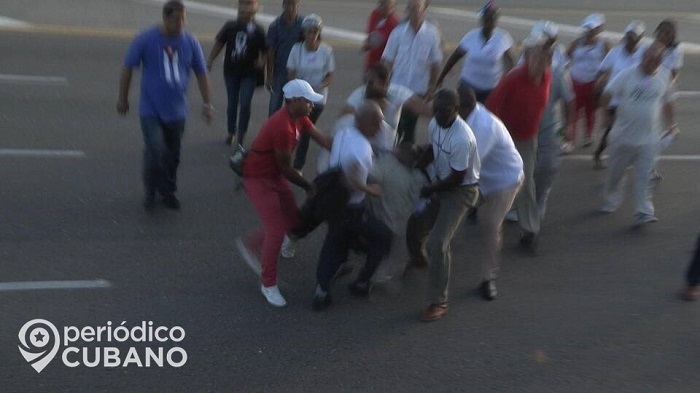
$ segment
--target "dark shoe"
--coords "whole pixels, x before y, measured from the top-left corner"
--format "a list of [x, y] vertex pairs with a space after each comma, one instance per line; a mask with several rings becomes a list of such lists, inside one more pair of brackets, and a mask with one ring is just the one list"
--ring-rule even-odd
[[474, 224], [478, 223], [478, 209], [476, 208], [472, 208], [469, 212], [467, 216], [467, 220], [468, 219], [470, 223]]
[[497, 299], [498, 294], [498, 290], [496, 286], [495, 280], [486, 280], [481, 283], [480, 287], [480, 291], [482, 298], [489, 301]]
[[331, 294], [322, 295], [316, 294], [313, 299], [312, 305], [312, 309], [315, 311], [323, 311], [325, 310], [331, 305], [332, 301], [330, 295]]
[[522, 234], [520, 241], [520, 245], [527, 251], [534, 255], [537, 253], [538, 241], [538, 235], [531, 232], [527, 232]]
[[689, 285], [681, 291], [680, 295], [683, 300], [690, 301], [695, 301], [700, 299], [700, 285], [696, 286], [691, 286]]
[[426, 258], [423, 256], [415, 256], [410, 258], [408, 265], [411, 267], [418, 268], [424, 268], [428, 266], [428, 262]]
[[438, 304], [432, 304], [425, 310], [421, 313], [420, 320], [427, 322], [435, 321], [442, 318], [447, 314], [448, 308], [448, 303], [440, 303]]
[[360, 297], [367, 297], [371, 289], [371, 284], [368, 282], [360, 281], [358, 280], [348, 285], [349, 291], [354, 295]]
[[167, 194], [163, 196], [162, 204], [163, 203], [165, 207], [171, 209], [175, 210], [179, 210], [180, 208], [180, 203], [178, 199], [176, 198], [174, 194]]
[[225, 143], [228, 145], [232, 145], [235, 137], [234, 134], [228, 134], [228, 135], [225, 139]]

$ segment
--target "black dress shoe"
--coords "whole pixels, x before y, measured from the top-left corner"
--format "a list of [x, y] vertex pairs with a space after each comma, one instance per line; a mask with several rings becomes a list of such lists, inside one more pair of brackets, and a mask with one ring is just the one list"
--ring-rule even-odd
[[332, 301], [330, 295], [331, 294], [322, 295], [316, 294], [313, 299], [312, 305], [312, 309], [315, 311], [323, 311], [325, 310], [331, 305]]
[[536, 255], [538, 246], [538, 235], [532, 232], [527, 232], [522, 234], [520, 241], [520, 245], [527, 251], [531, 253], [532, 255]]
[[179, 210], [180, 208], [180, 203], [178, 199], [176, 198], [174, 194], [167, 194], [163, 196], [162, 204], [167, 208], [175, 210]]
[[480, 291], [482, 298], [489, 301], [497, 299], [498, 294], [498, 290], [496, 286], [495, 280], [486, 280], [481, 283], [480, 287]]

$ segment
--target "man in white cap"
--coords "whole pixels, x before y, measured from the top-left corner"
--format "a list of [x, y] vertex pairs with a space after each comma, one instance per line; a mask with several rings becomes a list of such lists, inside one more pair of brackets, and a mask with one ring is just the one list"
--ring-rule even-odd
[[[636, 65], [640, 62], [642, 50], [639, 44], [645, 31], [646, 27], [645, 23], [640, 20], [634, 20], [628, 24], [624, 31], [624, 37], [621, 43], [612, 48], [606, 56], [600, 66], [597, 78], [598, 89], [600, 90], [618, 75], [622, 70]], [[607, 145], [607, 137], [610, 131], [612, 123], [605, 130], [603, 135], [594, 154], [594, 160], [596, 164], [596, 168], [602, 168], [601, 155]], [[614, 120], [615, 112], [617, 105], [617, 99], [613, 96], [607, 109], [610, 117]]]
[[[622, 71], [606, 86], [602, 99], [603, 103], [607, 105], [612, 97], [616, 97], [618, 101], [615, 121], [609, 136], [610, 142], [610, 166], [607, 180], [605, 184], [603, 206], [598, 210], [602, 213], [613, 213], [621, 205], [623, 196], [623, 177], [628, 167], [633, 166], [635, 210], [635, 226], [659, 221], [655, 216], [649, 174], [653, 167], [658, 145], [659, 136], [662, 130], [662, 115], [668, 130], [675, 128], [673, 108], [673, 99], [670, 93], [671, 79], [668, 71], [659, 66], [662, 62], [664, 47], [661, 43], [655, 42], [644, 51], [642, 61], [638, 66], [628, 68]], [[606, 121], [611, 122], [609, 116]]]
[[287, 303], [277, 287], [277, 260], [285, 233], [297, 224], [299, 212], [294, 195], [289, 185], [289, 181], [302, 188], [308, 193], [313, 193], [313, 185], [302, 177], [291, 165], [291, 157], [302, 132], [308, 133], [312, 139], [328, 150], [331, 145], [331, 138], [316, 128], [308, 117], [315, 103], [323, 98], [322, 94], [317, 94], [307, 82], [295, 78], [283, 86], [285, 105], [271, 116], [262, 126], [251, 146], [243, 167], [244, 189], [262, 222], [262, 227], [251, 233], [243, 239], [236, 239], [237, 246], [245, 261], [253, 270], [261, 274], [262, 283], [261, 291], [270, 305], [284, 307]]

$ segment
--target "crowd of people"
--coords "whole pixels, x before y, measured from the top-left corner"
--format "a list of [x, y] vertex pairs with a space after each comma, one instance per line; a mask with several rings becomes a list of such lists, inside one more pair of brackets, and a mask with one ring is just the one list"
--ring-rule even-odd
[[[219, 53], [224, 52], [223, 72], [228, 101], [226, 144], [243, 145], [251, 114], [252, 97], [257, 87], [266, 86], [270, 94], [268, 117], [251, 143], [242, 167], [244, 191], [259, 216], [262, 226], [235, 242], [244, 260], [261, 277], [261, 291], [268, 303], [279, 308], [287, 304], [277, 285], [278, 257], [294, 257], [296, 243], [325, 222], [328, 227], [318, 261], [312, 309], [320, 311], [332, 305], [333, 280], [342, 270], [351, 249], [366, 254], [366, 263], [348, 288], [355, 296], [369, 296], [373, 283], [400, 275], [409, 267], [429, 266], [428, 305], [419, 316], [425, 321], [436, 321], [447, 314], [452, 240], [467, 214], [483, 228], [485, 253], [480, 291], [485, 300], [496, 299], [503, 221], [518, 221], [523, 249], [536, 255], [547, 202], [562, 155], [575, 149], [579, 112], [584, 111], [584, 148], [593, 145], [598, 108], [603, 108], [603, 132], [593, 157], [597, 167], [604, 167], [602, 152], [607, 148], [609, 168], [600, 213], [613, 213], [622, 203], [623, 177], [631, 166], [634, 182], [635, 226], [655, 222], [651, 182], [658, 177], [654, 168], [660, 150], [679, 133], [673, 109], [674, 87], [682, 65], [675, 21], [667, 18], [660, 23], [650, 45], [640, 43], [646, 29], [643, 21], [630, 21], [619, 44], [613, 47], [601, 35], [606, 21], [602, 14], [590, 14], [581, 24], [582, 34], [565, 49], [558, 39], [558, 28], [553, 21], [538, 21], [522, 44], [522, 52], [516, 63], [513, 37], [498, 25], [499, 8], [490, 1], [479, 12], [481, 26], [466, 33], [449, 57], [443, 58], [443, 39], [438, 26], [426, 17], [428, 0], [407, 0], [404, 18], [397, 16], [395, 0], [380, 0], [371, 12], [367, 28], [364, 84], [351, 93], [331, 133], [314, 126], [323, 112], [336, 69], [333, 48], [322, 40], [323, 20], [317, 15], [299, 16], [300, 0], [282, 0], [283, 13], [265, 30], [255, 21], [258, 0], [238, 0], [238, 17], [222, 26], [206, 59], [198, 41], [184, 30], [185, 5], [173, 0], [163, 6], [163, 23], [139, 34], [130, 45], [122, 69], [117, 110], [124, 115], [129, 110], [128, 95], [133, 69], [142, 66], [140, 113], [144, 144], [145, 210], [155, 209], [157, 193], [166, 208], [179, 209], [176, 180], [187, 109], [185, 94], [191, 70], [195, 74], [202, 97], [202, 115], [208, 123], [213, 113], [208, 76]], [[684, 299], [700, 299], [700, 259], [697, 254], [688, 272]], [[322, 146], [315, 180], [302, 176], [310, 139]], [[416, 128], [420, 115], [429, 120], [426, 145], [416, 145]], [[451, 69], [464, 58], [456, 89], [441, 86]], [[401, 238], [407, 247], [408, 261], [396, 262], [389, 257]], [[305, 190], [308, 199], [299, 207], [289, 184]]]

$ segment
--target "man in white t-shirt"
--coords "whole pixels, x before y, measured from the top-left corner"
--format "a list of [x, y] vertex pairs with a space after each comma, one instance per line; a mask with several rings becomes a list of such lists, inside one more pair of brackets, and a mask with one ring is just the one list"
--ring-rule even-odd
[[[434, 24], [425, 20], [426, 0], [409, 0], [406, 7], [408, 20], [398, 25], [391, 33], [382, 56], [382, 61], [392, 72], [391, 82], [409, 88], [415, 94], [429, 99], [435, 89], [437, 78], [443, 58], [441, 47], [441, 36]], [[413, 143], [415, 139], [415, 132], [418, 116], [409, 110], [402, 111], [398, 127], [399, 140]]]
[[330, 284], [340, 265], [347, 260], [349, 250], [360, 237], [366, 242], [366, 263], [356, 280], [349, 287], [350, 291], [357, 296], [368, 296], [370, 289], [370, 280], [383, 258], [389, 254], [393, 235], [389, 227], [368, 212], [366, 196], [379, 197], [383, 191], [377, 184], [368, 184], [368, 177], [372, 164], [372, 149], [369, 139], [378, 132], [383, 118], [380, 106], [371, 101], [367, 101], [358, 108], [355, 114], [355, 124], [340, 131], [334, 137], [330, 157], [330, 166], [340, 168], [348, 188], [349, 194], [347, 206], [340, 219], [329, 220], [327, 234], [319, 258], [316, 276], [317, 284], [312, 306], [315, 311], [325, 310], [331, 303]]
[[472, 130], [476, 140], [480, 163], [479, 188], [484, 200], [479, 209], [484, 235], [485, 256], [482, 266], [482, 280], [480, 291], [483, 298], [487, 300], [494, 300], [498, 294], [495, 281], [500, 269], [500, 254], [502, 239], [502, 224], [523, 182], [523, 161], [506, 127], [500, 120], [477, 101], [473, 90], [466, 86], [460, 86], [458, 90], [460, 103], [459, 114], [466, 122]]
[[409, 88], [390, 82], [390, 72], [384, 64], [378, 64], [370, 67], [367, 72], [365, 85], [357, 88], [350, 95], [343, 110], [343, 114], [353, 113], [367, 98], [378, 103], [382, 109], [384, 116], [384, 122], [380, 131], [371, 141], [373, 146], [380, 152], [391, 152], [397, 144], [397, 129], [403, 108], [414, 113], [428, 117], [432, 116], [432, 107]]
[[458, 116], [459, 98], [454, 90], [443, 89], [437, 92], [433, 105], [434, 117], [429, 124], [428, 130], [430, 143], [419, 165], [423, 167], [432, 163], [436, 172], [431, 184], [422, 188], [420, 194], [422, 198], [433, 198], [439, 201], [439, 208], [435, 217], [425, 217], [433, 223], [427, 242], [428, 259], [430, 263], [430, 275], [428, 293], [429, 306], [421, 313], [421, 320], [426, 321], [435, 321], [446, 315], [448, 308], [448, 290], [451, 260], [450, 244], [469, 209], [475, 206], [479, 197], [478, 187], [480, 164], [475, 138], [469, 126]]
[[[666, 123], [671, 128], [675, 127], [672, 100], [670, 89], [671, 79], [667, 71], [660, 67], [664, 46], [656, 41], [645, 50], [641, 63], [637, 66], [624, 70], [605, 87], [602, 101], [607, 106], [612, 96], [618, 99], [615, 122], [609, 135], [610, 153], [610, 168], [604, 191], [604, 202], [599, 211], [603, 213], [611, 213], [617, 210], [623, 200], [623, 185], [622, 179], [628, 166], [633, 166], [635, 205], [635, 226], [658, 221], [654, 214], [649, 174], [652, 170], [662, 127], [661, 121], [662, 113]], [[612, 121], [608, 116], [605, 121]]]

